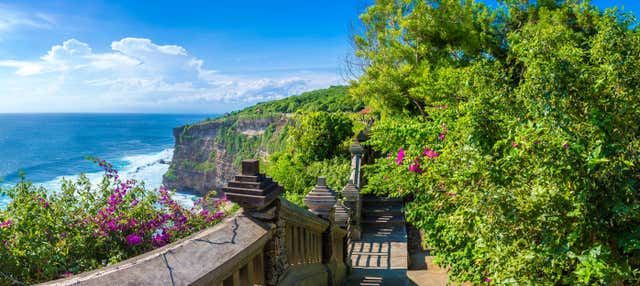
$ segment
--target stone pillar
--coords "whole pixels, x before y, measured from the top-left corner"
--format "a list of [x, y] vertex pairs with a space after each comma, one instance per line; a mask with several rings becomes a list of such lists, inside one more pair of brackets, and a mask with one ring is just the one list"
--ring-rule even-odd
[[265, 245], [264, 254], [264, 269], [266, 285], [276, 285], [281, 276], [285, 274], [289, 266], [286, 245], [286, 236], [285, 221], [279, 217], [280, 207], [280, 201], [278, 197], [283, 191], [282, 187], [270, 178], [259, 172], [259, 160], [243, 160], [241, 175], [237, 175], [223, 190], [229, 200], [238, 204], [242, 207], [245, 214], [258, 220], [272, 224], [274, 227], [274, 234], [270, 241]]
[[350, 179], [358, 189], [361, 188], [361, 161], [364, 150], [356, 139], [353, 144], [350, 146], [349, 151], [351, 152], [352, 156], [351, 176]]
[[304, 202], [311, 212], [329, 221], [329, 226], [322, 235], [322, 262], [326, 267], [328, 274], [328, 280], [330, 285], [335, 285], [336, 281], [335, 280], [334, 270], [336, 269], [336, 262], [334, 258], [334, 236], [333, 229], [335, 225], [335, 205], [337, 201], [335, 192], [326, 185], [326, 179], [323, 177], [318, 177], [317, 183], [314, 189], [304, 198]]
[[361, 236], [361, 227], [360, 223], [361, 219], [361, 212], [362, 204], [360, 196], [359, 189], [354, 185], [352, 181], [348, 181], [350, 182], [343, 188], [342, 193], [344, 200], [345, 205], [350, 211], [351, 220], [350, 222], [351, 240], [360, 240]]

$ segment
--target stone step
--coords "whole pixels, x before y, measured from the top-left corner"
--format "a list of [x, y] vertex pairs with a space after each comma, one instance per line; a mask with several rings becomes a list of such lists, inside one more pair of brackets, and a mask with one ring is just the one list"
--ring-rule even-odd
[[376, 203], [380, 202], [385, 203], [398, 203], [402, 204], [404, 199], [400, 198], [396, 198], [382, 197], [366, 195], [361, 197], [363, 204], [371, 202]]
[[361, 224], [365, 227], [369, 228], [369, 227], [378, 225], [379, 226], [387, 226], [404, 225], [405, 221], [403, 217], [392, 217], [383, 216], [379, 217], [363, 217], [361, 220]]
[[344, 284], [349, 286], [353, 285], [360, 286], [384, 286], [382, 285], [396, 286], [411, 285], [406, 277], [385, 277], [371, 276], [362, 277], [351, 278]]
[[403, 208], [400, 206], [387, 206], [389, 207], [369, 208], [363, 208], [362, 211], [362, 216], [368, 216], [387, 215], [402, 215], [403, 213]]
[[368, 200], [363, 200], [362, 203], [362, 209], [363, 211], [380, 209], [402, 209], [403, 205], [402, 201], [397, 199], [372, 199]]
[[362, 219], [365, 219], [369, 218], [373, 219], [380, 218], [386, 219], [399, 218], [404, 218], [404, 214], [401, 212], [367, 212], [362, 214]]

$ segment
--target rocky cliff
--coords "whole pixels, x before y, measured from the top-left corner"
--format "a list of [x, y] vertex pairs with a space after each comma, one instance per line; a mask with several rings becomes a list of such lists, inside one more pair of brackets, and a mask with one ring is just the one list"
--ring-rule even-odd
[[239, 172], [239, 164], [242, 159], [264, 157], [270, 153], [276, 151], [283, 146], [287, 125], [289, 121], [286, 115], [267, 115], [244, 118], [237, 116], [228, 116], [214, 120], [178, 127], [173, 130], [175, 141], [175, 148], [170, 168], [163, 178], [164, 185], [171, 189], [182, 191], [204, 194], [212, 190], [219, 190]]

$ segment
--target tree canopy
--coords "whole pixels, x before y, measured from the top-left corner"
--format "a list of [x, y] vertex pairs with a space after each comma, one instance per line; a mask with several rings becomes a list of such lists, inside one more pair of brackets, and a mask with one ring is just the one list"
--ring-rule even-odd
[[500, 284], [599, 284], [630, 285], [640, 283], [640, 156], [638, 152], [640, 145], [640, 80], [640, 33], [634, 16], [616, 9], [600, 10], [586, 1], [501, 1], [497, 7], [490, 7], [480, 2], [453, 0], [426, 1], [408, 0], [378, 0], [361, 15], [364, 31], [356, 37], [356, 54], [364, 64], [362, 77], [352, 82], [351, 93], [367, 102], [379, 117], [371, 132], [370, 146], [390, 157], [378, 159], [369, 169], [368, 191], [413, 198], [407, 209], [407, 218], [426, 232], [429, 245], [437, 248], [439, 261], [449, 267], [453, 278], [480, 284], [490, 281]]

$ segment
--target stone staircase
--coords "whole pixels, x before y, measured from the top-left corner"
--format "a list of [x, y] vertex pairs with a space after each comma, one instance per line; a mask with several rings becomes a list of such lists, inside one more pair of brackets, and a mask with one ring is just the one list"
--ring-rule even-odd
[[407, 248], [407, 237], [403, 209], [402, 199], [376, 197], [372, 196], [362, 196], [362, 217], [361, 221], [362, 231], [361, 240], [351, 242], [349, 253], [351, 257], [353, 270], [345, 285], [353, 285], [372, 286], [381, 285], [409, 285], [407, 274], [408, 253]]

